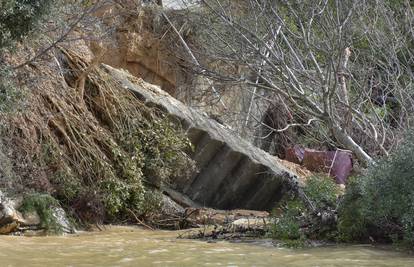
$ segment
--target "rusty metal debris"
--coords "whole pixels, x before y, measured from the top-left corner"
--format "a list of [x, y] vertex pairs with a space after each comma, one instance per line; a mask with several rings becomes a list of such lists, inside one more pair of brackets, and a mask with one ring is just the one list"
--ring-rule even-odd
[[285, 150], [285, 160], [302, 165], [309, 170], [315, 172], [321, 172], [326, 173], [330, 176], [334, 178], [337, 184], [345, 184], [347, 179], [351, 173], [353, 168], [352, 153], [349, 151], [337, 149], [336, 151], [323, 151], [306, 148], [296, 145], [297, 146], [290, 147]]

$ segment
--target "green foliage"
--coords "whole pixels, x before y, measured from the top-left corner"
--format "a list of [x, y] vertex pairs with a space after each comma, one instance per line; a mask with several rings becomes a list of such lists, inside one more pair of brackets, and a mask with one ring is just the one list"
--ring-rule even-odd
[[404, 144], [391, 156], [383, 159], [374, 166], [371, 167], [367, 175], [359, 178], [355, 182], [348, 190], [342, 205], [340, 216], [340, 228], [346, 239], [353, 239], [359, 236], [373, 236], [374, 238], [392, 241], [403, 241], [410, 245], [414, 244], [414, 135], [409, 133]]
[[144, 201], [142, 203], [139, 207], [135, 207], [135, 210], [140, 214], [144, 214], [145, 216], [149, 216], [153, 213], [159, 211], [161, 208], [162, 194], [159, 190], [151, 189], [146, 189], [143, 196], [144, 197]]
[[57, 200], [48, 194], [44, 194], [34, 193], [35, 194], [27, 195], [24, 199], [20, 211], [24, 213], [35, 212], [39, 215], [41, 223], [41, 227], [47, 232], [54, 233], [58, 233], [63, 232], [56, 220], [56, 218], [53, 214], [53, 208], [60, 206]]
[[281, 215], [276, 216], [274, 223], [271, 229], [271, 234], [272, 238], [285, 241], [286, 240], [296, 240], [304, 238], [303, 234], [300, 228], [300, 219], [306, 209], [301, 201], [295, 198], [288, 200], [283, 204], [279, 207], [282, 211]]
[[32, 31], [43, 15], [47, 13], [51, 5], [55, 1], [49, 0], [2, 0], [0, 7], [0, 49], [10, 45], [13, 41], [20, 40], [31, 31]]
[[[332, 240], [337, 235], [335, 222], [331, 220], [324, 221], [322, 214], [332, 215], [336, 208], [337, 202], [337, 197], [339, 193], [339, 188], [334, 182], [332, 178], [322, 175], [316, 175], [308, 178], [307, 183], [303, 190], [309, 202], [305, 204], [302, 199], [295, 197], [290, 197], [286, 200], [282, 200], [279, 207], [280, 215], [276, 216], [270, 233], [273, 238], [283, 241], [285, 246], [293, 247], [304, 246], [307, 239], [327, 239]], [[314, 210], [310, 209], [310, 205], [313, 206]]]
[[20, 106], [19, 103], [21, 103], [24, 95], [21, 89], [17, 87], [13, 80], [14, 78], [11, 71], [5, 68], [0, 67], [0, 113], [6, 113], [18, 110]]
[[[147, 181], [154, 183], [155, 187], [160, 185], [154, 178], [163, 180], [180, 175], [180, 172], [185, 169], [181, 167], [177, 168], [177, 166], [185, 166], [189, 163], [183, 153], [184, 149], [191, 147], [191, 144], [188, 139], [184, 138], [180, 135], [178, 135], [173, 122], [166, 118], [161, 118], [152, 122], [151, 127], [147, 128], [143, 134], [139, 138], [144, 156], [143, 174]], [[191, 165], [186, 167], [191, 169]]]
[[395, 154], [390, 157], [379, 162], [378, 166], [371, 168], [369, 175], [363, 180], [362, 184], [363, 196], [364, 200], [363, 211], [370, 223], [376, 226], [387, 235], [403, 234], [402, 238], [414, 244], [414, 235], [413, 231], [414, 221], [414, 157], [414, 135], [410, 134], [405, 143]]
[[[102, 193], [102, 195], [106, 209], [105, 210], [109, 216], [116, 216], [123, 208], [128, 202], [131, 191], [140, 196], [140, 191], [143, 190], [142, 186], [138, 186], [116, 178], [117, 177], [112, 177], [112, 179], [106, 179], [102, 181], [99, 187]], [[138, 197], [137, 199], [139, 203], [142, 202], [142, 198]]]
[[339, 193], [339, 189], [331, 177], [324, 175], [315, 175], [308, 178], [306, 186], [304, 189], [304, 191], [307, 196], [314, 205], [316, 209], [320, 210], [328, 208], [335, 208], [336, 204], [337, 197]]
[[367, 237], [367, 223], [364, 215], [362, 212], [362, 208], [364, 201], [362, 197], [361, 182], [362, 177], [349, 177], [346, 192], [338, 209], [339, 218], [338, 219], [338, 240], [346, 242], [352, 242], [365, 240]]
[[308, 212], [308, 218], [307, 218], [309, 226], [307, 230], [307, 236], [313, 239], [335, 240], [337, 235], [336, 215], [335, 215], [338, 203], [337, 199], [340, 194], [339, 188], [332, 178], [323, 174], [315, 175], [308, 178], [306, 187], [304, 188], [304, 192], [315, 210], [314, 212]]

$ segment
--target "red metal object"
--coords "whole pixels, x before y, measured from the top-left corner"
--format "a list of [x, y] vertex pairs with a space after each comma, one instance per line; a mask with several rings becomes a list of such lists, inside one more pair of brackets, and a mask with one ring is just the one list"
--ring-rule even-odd
[[348, 151], [341, 150], [331, 151], [322, 151], [310, 149], [304, 148], [306, 149], [301, 148], [298, 146], [294, 146], [294, 147], [286, 149], [286, 160], [299, 164], [300, 164], [309, 170], [315, 172], [321, 172], [326, 173], [332, 177], [334, 177], [337, 184], [345, 184], [347, 179], [352, 171], [353, 166], [352, 157], [352, 153]]
[[293, 146], [295, 147], [286, 148], [285, 151], [285, 160], [298, 164], [302, 164], [302, 163], [304, 156], [305, 149], [297, 145]]

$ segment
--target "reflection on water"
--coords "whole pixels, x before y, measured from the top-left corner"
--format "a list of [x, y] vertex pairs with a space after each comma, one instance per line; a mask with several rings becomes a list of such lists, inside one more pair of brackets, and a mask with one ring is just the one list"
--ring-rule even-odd
[[0, 236], [0, 266], [308, 266], [390, 266], [394, 267], [403, 266], [414, 266], [414, 258], [404, 254], [391, 251], [376, 249], [366, 246], [329, 247], [300, 250], [281, 249], [266, 245], [231, 243], [225, 242], [209, 243], [200, 241], [176, 239], [177, 233], [162, 231], [148, 231], [131, 227], [113, 227], [102, 232], [84, 233], [77, 235], [58, 237], [24, 237]]

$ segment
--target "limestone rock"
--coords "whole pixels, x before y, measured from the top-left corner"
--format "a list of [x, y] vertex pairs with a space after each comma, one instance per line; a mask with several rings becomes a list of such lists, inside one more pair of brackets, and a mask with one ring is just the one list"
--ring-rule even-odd
[[41, 220], [37, 212], [28, 212], [23, 214], [23, 219], [22, 226], [35, 226], [40, 224], [41, 222]]
[[8, 234], [14, 232], [19, 227], [19, 223], [15, 221], [10, 222], [12, 223], [5, 224], [0, 226], [0, 234]]
[[161, 212], [162, 214], [173, 215], [180, 215], [184, 214], [184, 208], [174, 201], [169, 197], [165, 195], [163, 195], [161, 206]]
[[0, 190], [0, 234], [7, 234], [12, 232], [16, 230], [20, 224], [24, 220], [21, 214], [17, 209], [21, 202], [20, 199], [13, 199], [8, 197]]
[[73, 233], [75, 232], [75, 228], [74, 227], [71, 223], [66, 215], [66, 212], [60, 207], [53, 207], [53, 215], [59, 228], [61, 229], [63, 233]]
[[[9, 234], [18, 231], [23, 232], [27, 230], [43, 230], [40, 228], [41, 224], [41, 219], [36, 211], [27, 212], [22, 215], [18, 210], [22, 203], [23, 199], [22, 197], [11, 198], [7, 196], [0, 190], [0, 234]], [[53, 211], [53, 215], [57, 224], [57, 228], [62, 230], [63, 233], [72, 233], [76, 230], [74, 228], [68, 219], [64, 210], [60, 207], [52, 207]]]

